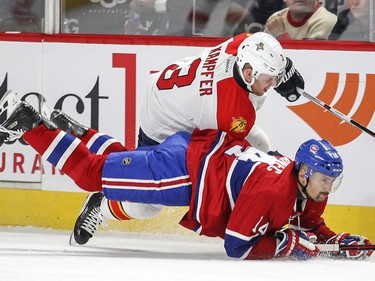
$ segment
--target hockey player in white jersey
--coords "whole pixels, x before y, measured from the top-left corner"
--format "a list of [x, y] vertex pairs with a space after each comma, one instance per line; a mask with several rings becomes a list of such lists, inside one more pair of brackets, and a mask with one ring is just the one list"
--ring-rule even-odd
[[[237, 139], [246, 139], [255, 147], [266, 152], [271, 150], [269, 139], [263, 130], [256, 125], [256, 111], [261, 108], [266, 97], [267, 90], [274, 88], [283, 97], [292, 102], [300, 97], [295, 87], [304, 88], [304, 80], [294, 66], [291, 60], [284, 55], [283, 50], [279, 42], [270, 35], [262, 32], [252, 34], [243, 33], [227, 40], [220, 45], [204, 49], [200, 55], [179, 60], [157, 73], [151, 75], [145, 102], [140, 113], [140, 126], [138, 138], [138, 146], [155, 145], [164, 141], [168, 136], [180, 131], [192, 132], [195, 128], [204, 129], [216, 129], [227, 132]], [[71, 238], [71, 243], [86, 244], [98, 227], [102, 219], [129, 220], [135, 218], [151, 218], [156, 216], [162, 211], [162, 206], [152, 204], [148, 205], [110, 200], [106, 199], [101, 194], [95, 193], [88, 196], [77, 219]]]
[[[228, 40], [217, 46], [204, 49], [200, 56], [181, 59], [151, 77], [146, 100], [142, 110], [138, 142], [138, 146], [153, 145], [162, 142], [169, 136], [176, 132], [183, 131], [192, 132], [195, 128], [204, 129], [217, 129], [228, 133], [237, 139], [246, 139], [254, 146], [263, 151], [270, 151], [270, 145], [266, 134], [255, 124], [256, 118], [256, 111], [260, 109], [264, 101], [266, 92], [272, 87], [284, 97], [290, 101], [295, 101], [300, 97], [295, 87], [304, 88], [304, 80], [294, 67], [290, 59], [283, 54], [283, 50], [279, 42], [270, 35], [260, 32], [253, 34], [241, 34]], [[149, 205], [109, 200], [105, 199], [102, 194], [96, 193], [89, 195], [76, 222], [70, 243], [86, 244], [97, 229], [103, 217], [108, 219], [127, 220], [134, 218], [150, 218], [159, 214], [163, 207], [156, 205]], [[60, 128], [70, 131], [76, 135], [74, 131], [79, 130], [79, 136], [85, 137], [87, 129], [61, 112], [57, 119], [62, 119], [62, 124], [58, 124]]]
[[180, 131], [192, 132], [194, 128], [204, 129], [208, 128], [217, 129], [228, 132], [238, 139], [247, 139], [252, 145], [266, 152], [270, 150], [271, 146], [267, 136], [255, 123], [256, 113], [262, 106], [266, 97], [266, 91], [273, 86], [279, 93], [290, 101], [295, 101], [300, 95], [295, 91], [295, 86], [304, 87], [303, 79], [295, 69], [289, 59], [285, 57], [280, 43], [270, 35], [260, 32], [252, 35], [244, 33], [232, 38], [217, 46], [204, 49], [199, 56], [185, 58], [173, 63], [160, 72], [152, 74], [147, 92], [147, 97], [141, 111], [140, 124], [139, 145], [147, 145], [160, 143], [173, 133]]

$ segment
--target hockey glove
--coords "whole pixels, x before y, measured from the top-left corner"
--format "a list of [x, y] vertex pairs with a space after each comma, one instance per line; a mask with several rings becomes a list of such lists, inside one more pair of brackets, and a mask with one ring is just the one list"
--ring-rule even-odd
[[[348, 233], [343, 232], [334, 236], [327, 240], [327, 244], [353, 245], [371, 245], [371, 242], [365, 237], [357, 235], [353, 235]], [[371, 256], [373, 252], [374, 251], [364, 250], [357, 250], [343, 251], [344, 250], [336, 252], [332, 252], [332, 257], [346, 258], [351, 259], [364, 259]]]
[[280, 85], [274, 89], [283, 97], [286, 98], [289, 102], [293, 102], [299, 99], [300, 95], [297, 90], [296, 87], [301, 88], [299, 89], [304, 89], [304, 80], [302, 76], [300, 74], [295, 68], [292, 62], [289, 58], [286, 58], [287, 61], [285, 70], [285, 74], [283, 79]]
[[318, 255], [320, 251], [314, 244], [309, 241], [309, 237], [307, 233], [300, 231], [289, 229], [284, 230], [275, 232], [275, 235], [277, 242], [275, 257], [288, 257], [295, 260], [305, 260], [309, 259]]

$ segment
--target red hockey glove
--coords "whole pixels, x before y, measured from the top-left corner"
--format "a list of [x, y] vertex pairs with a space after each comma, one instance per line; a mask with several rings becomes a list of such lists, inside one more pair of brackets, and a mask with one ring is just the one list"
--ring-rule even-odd
[[279, 86], [274, 89], [283, 97], [286, 98], [289, 102], [293, 102], [299, 99], [300, 95], [297, 90], [296, 87], [303, 89], [304, 89], [304, 80], [302, 76], [300, 74], [295, 68], [292, 62], [289, 58], [286, 58], [287, 61], [285, 70], [285, 74], [283, 80]]
[[275, 257], [289, 257], [292, 259], [301, 260], [305, 260], [309, 259], [318, 255], [320, 251], [314, 244], [309, 241], [309, 236], [305, 232], [289, 229], [282, 231], [278, 231], [274, 234], [277, 240], [277, 245], [275, 255]]
[[[348, 233], [343, 232], [343, 233], [338, 234], [328, 239], [326, 243], [329, 244], [354, 245], [371, 245], [371, 242], [365, 237], [357, 235], [353, 235]], [[332, 252], [332, 256], [335, 257], [347, 258], [352, 259], [358, 259], [370, 257], [372, 255], [373, 251], [369, 250], [352, 250], [348, 251], [344, 251]]]

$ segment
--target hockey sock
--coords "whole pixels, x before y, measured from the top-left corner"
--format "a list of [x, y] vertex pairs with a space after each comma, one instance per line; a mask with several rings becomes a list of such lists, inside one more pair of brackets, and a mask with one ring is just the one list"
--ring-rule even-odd
[[120, 202], [120, 201], [109, 200], [105, 197], [102, 201], [100, 209], [103, 216], [108, 219], [117, 220], [145, 219], [149, 219], [155, 217], [161, 213], [163, 206], [155, 204], [147, 204], [132, 202], [124, 201]]
[[129, 216], [128, 216], [124, 209], [122, 205], [122, 202], [119, 201], [109, 200], [107, 198], [103, 198], [102, 202], [100, 207], [101, 213], [105, 218], [113, 220], [130, 220], [133, 219]]
[[85, 145], [77, 138], [70, 134], [64, 132], [59, 129], [54, 130], [50, 130], [44, 125], [42, 125], [24, 133], [23, 138], [29, 144], [45, 159], [73, 179], [79, 187], [87, 191], [102, 191], [101, 178], [102, 167], [107, 156], [91, 154]]
[[94, 129], [90, 128], [87, 132], [80, 137], [80, 140], [89, 148], [90, 152], [95, 154], [102, 155], [106, 155], [112, 152], [126, 151], [127, 149], [117, 140], [112, 137], [102, 133], [100, 133]]

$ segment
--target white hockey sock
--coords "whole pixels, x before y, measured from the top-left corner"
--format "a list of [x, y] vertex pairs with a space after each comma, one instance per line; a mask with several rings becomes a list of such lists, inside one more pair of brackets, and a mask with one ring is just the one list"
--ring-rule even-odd
[[102, 215], [107, 219], [116, 220], [120, 220], [143, 219], [147, 219], [155, 217], [160, 214], [163, 208], [163, 205], [150, 204], [136, 203], [124, 201], [122, 202], [111, 200], [104, 198], [101, 203], [101, 207], [100, 207]]

